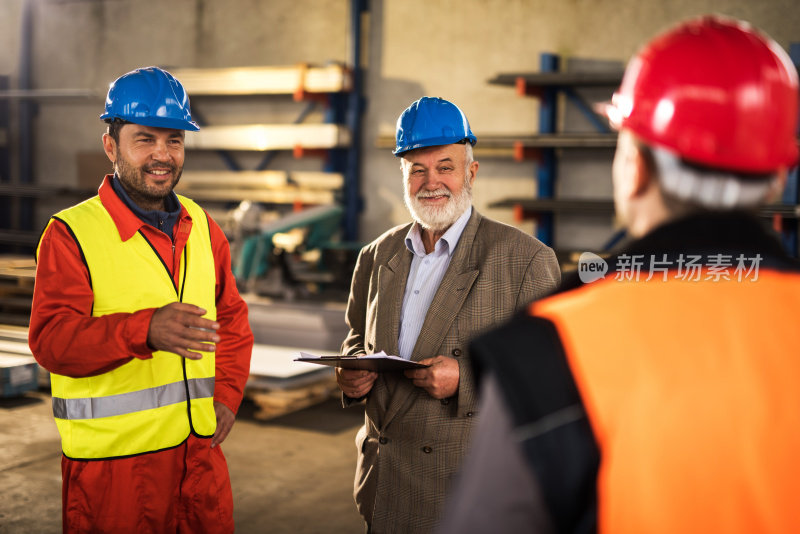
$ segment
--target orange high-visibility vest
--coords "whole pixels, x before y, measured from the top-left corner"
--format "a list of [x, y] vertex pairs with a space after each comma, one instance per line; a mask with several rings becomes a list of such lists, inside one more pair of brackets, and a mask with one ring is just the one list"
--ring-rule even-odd
[[756, 280], [728, 281], [654, 281], [643, 283], [603, 280], [531, 305], [530, 314], [550, 320], [557, 329], [600, 450], [601, 462], [598, 480], [598, 531], [608, 533], [727, 533], [800, 532], [800, 351], [796, 340], [800, 314], [800, 275], [762, 269]]

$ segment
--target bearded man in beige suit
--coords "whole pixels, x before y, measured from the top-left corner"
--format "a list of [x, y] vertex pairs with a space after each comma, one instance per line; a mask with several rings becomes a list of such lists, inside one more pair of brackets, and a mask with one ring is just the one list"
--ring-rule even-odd
[[415, 222], [393, 228], [362, 249], [354, 273], [346, 315], [350, 331], [341, 348], [344, 355], [370, 354], [381, 351], [430, 365], [426, 369], [380, 373], [336, 368], [345, 407], [365, 400], [365, 423], [355, 439], [358, 453], [354, 497], [369, 532], [426, 532], [435, 528], [451, 478], [462, 460], [476, 416], [477, 397], [467, 349], [469, 341], [477, 334], [508, 319], [528, 302], [553, 290], [561, 278], [554, 252], [535, 238], [515, 228], [487, 219], [472, 208], [472, 187], [480, 164], [473, 160], [472, 147], [476, 140], [463, 113], [456, 105], [439, 98], [422, 97], [403, 112], [397, 123], [397, 146], [393, 154], [401, 158], [406, 204]]

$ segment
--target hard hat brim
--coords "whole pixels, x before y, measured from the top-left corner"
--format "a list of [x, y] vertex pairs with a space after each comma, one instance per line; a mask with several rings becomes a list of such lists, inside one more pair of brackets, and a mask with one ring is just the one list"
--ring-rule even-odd
[[179, 119], [160, 117], [119, 117], [115, 115], [105, 113], [100, 116], [100, 120], [109, 121], [118, 118], [131, 123], [152, 127], [183, 130], [190, 131], [200, 131], [200, 126], [194, 121], [190, 121]]
[[443, 137], [421, 140], [413, 144], [397, 147], [393, 150], [393, 154], [398, 157], [401, 157], [405, 153], [416, 149], [437, 146], [444, 146], [452, 144], [456, 144], [466, 140], [474, 147], [477, 141], [476, 137], [472, 135], [473, 136], [453, 138], [455, 137]]
[[623, 123], [623, 114], [619, 107], [609, 100], [608, 101], [596, 102], [592, 107], [595, 113], [607, 120], [611, 129], [617, 132], [621, 130]]

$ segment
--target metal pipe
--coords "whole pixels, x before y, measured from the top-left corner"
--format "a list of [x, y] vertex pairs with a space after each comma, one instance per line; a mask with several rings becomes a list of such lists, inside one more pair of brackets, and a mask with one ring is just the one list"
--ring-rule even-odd
[[[5, 185], [10, 182], [10, 138], [9, 131], [10, 124], [9, 103], [6, 101], [0, 101], [0, 184]], [[0, 229], [7, 229], [11, 228], [11, 217], [12, 199], [5, 196], [0, 196]], [[0, 76], [0, 91], [8, 89], [9, 83], [9, 76]]]
[[[21, 184], [28, 184], [33, 183], [34, 177], [33, 160], [33, 118], [36, 110], [34, 102], [24, 99], [19, 102], [19, 179]], [[23, 91], [30, 90], [32, 85], [32, 53], [33, 31], [33, 12], [34, 0], [27, 0], [24, 5], [22, 14], [20, 58], [19, 89]], [[31, 230], [33, 226], [33, 199], [20, 199], [19, 210], [19, 228], [23, 230]]]
[[344, 204], [345, 208], [344, 225], [344, 239], [348, 241], [354, 241], [358, 239], [359, 229], [359, 215], [363, 208], [363, 202], [360, 193], [361, 127], [361, 118], [365, 104], [363, 96], [361, 58], [362, 25], [361, 21], [362, 13], [368, 10], [367, 0], [351, 0], [350, 9], [352, 44], [350, 50], [350, 63], [352, 71], [352, 88], [347, 99], [346, 123], [351, 135], [351, 145], [347, 152], [344, 189]]
[[[784, 231], [782, 237], [783, 244], [789, 254], [796, 258], [800, 255], [800, 225], [797, 220], [784, 220]], [[783, 193], [782, 200], [784, 204], [793, 205], [800, 203], [800, 166], [795, 166], [789, 172]], [[790, 57], [797, 68], [800, 69], [800, 42], [795, 43], [790, 43], [789, 53]], [[800, 135], [800, 126], [798, 129], [798, 135]]]
[[81, 89], [21, 89], [10, 90], [6, 88], [0, 88], [0, 100], [19, 100], [70, 99], [100, 99], [105, 97], [96, 91]]
[[[555, 184], [557, 173], [557, 162], [554, 148], [543, 148], [541, 152], [541, 160], [537, 169], [537, 198], [551, 198], [555, 197]], [[556, 133], [557, 118], [556, 114], [557, 98], [557, 89], [552, 87], [543, 87], [540, 100], [539, 121], [539, 134], [552, 134]], [[537, 220], [537, 238], [546, 244], [553, 246], [554, 236], [553, 213], [541, 213]], [[545, 73], [553, 73], [559, 70], [559, 56], [549, 53], [542, 53], [540, 57], [540, 72]]]

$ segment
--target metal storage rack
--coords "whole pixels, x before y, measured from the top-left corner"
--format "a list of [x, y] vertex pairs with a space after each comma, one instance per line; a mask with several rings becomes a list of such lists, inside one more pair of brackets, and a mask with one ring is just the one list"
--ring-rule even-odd
[[[10, 181], [9, 121], [9, 105], [7, 100], [0, 100], [0, 185], [7, 185]], [[11, 207], [10, 198], [4, 197], [0, 197], [0, 228], [11, 228]], [[9, 87], [9, 76], [0, 76], [0, 91], [7, 91]]]
[[[565, 251], [560, 251], [554, 241], [554, 215], [576, 213], [608, 213], [609, 217], [613, 217], [614, 209], [613, 200], [589, 200], [556, 198], [555, 189], [558, 173], [557, 151], [580, 148], [612, 148], [616, 146], [616, 134], [610, 131], [605, 121], [595, 114], [590, 103], [583, 99], [574, 89], [588, 87], [609, 87], [608, 98], [621, 81], [623, 72], [594, 73], [560, 72], [560, 57], [546, 52], [540, 58], [540, 72], [499, 74], [488, 83], [514, 87], [518, 96], [539, 98], [540, 103], [539, 134], [513, 140], [514, 158], [519, 161], [532, 159], [537, 161], [536, 198], [508, 198], [494, 202], [489, 206], [514, 209], [515, 220], [535, 219], [537, 223], [537, 238], [554, 247], [563, 258]], [[800, 189], [798, 185], [798, 168], [794, 168], [791, 174], [781, 202], [762, 207], [761, 215], [772, 219], [775, 230], [781, 233], [784, 245], [791, 255], [798, 257], [798, 219], [800, 215]], [[594, 134], [574, 134], [557, 132], [559, 93], [564, 94], [564, 100], [576, 106], [598, 131]], [[606, 251], [618, 243], [626, 235], [620, 230], [597, 250]], [[800, 43], [791, 45], [790, 54], [796, 65], [800, 65]]]
[[[310, 108], [322, 101], [327, 103], [326, 125], [302, 125], [306, 111], [292, 125], [260, 125], [256, 128], [240, 129], [210, 125], [189, 142], [188, 149], [217, 149], [231, 171], [242, 171], [230, 153], [234, 149], [259, 150], [266, 154], [255, 172], [265, 171], [277, 150], [291, 150], [299, 157], [322, 149], [329, 155], [324, 173], [284, 173], [273, 171], [256, 175], [268, 185], [260, 188], [274, 193], [252, 191], [257, 176], [251, 172], [235, 176], [217, 176], [219, 182], [229, 179], [232, 190], [249, 188], [259, 202], [316, 204], [336, 201], [343, 205], [343, 238], [355, 241], [358, 233], [358, 216], [363, 206], [359, 191], [360, 125], [364, 103], [362, 85], [362, 15], [368, 11], [368, 0], [350, 0], [349, 25], [351, 40], [347, 66], [335, 65], [317, 68], [305, 66], [240, 68], [236, 69], [175, 69], [192, 98], [205, 95], [270, 95], [288, 94], [307, 102]], [[8, 89], [8, 77], [0, 75], [0, 252], [31, 252], [38, 239], [38, 231], [32, 228], [33, 206], [36, 199], [55, 196], [79, 199], [92, 191], [81, 187], [42, 187], [33, 183], [32, 143], [33, 117], [38, 100], [100, 99], [104, 96], [91, 90], [60, 90], [34, 89], [31, 84], [33, 15], [30, 5], [26, 4], [23, 13], [19, 80], [17, 89]], [[12, 184], [9, 167], [9, 101], [18, 112], [17, 137], [19, 176]], [[196, 185], [208, 184], [208, 176], [187, 176], [186, 183], [195, 180]], [[234, 193], [229, 189], [224, 196], [234, 201]], [[250, 147], [243, 145], [244, 135], [250, 138]], [[201, 191], [197, 199], [206, 200]]]
[[[256, 234], [245, 237], [237, 244], [234, 265], [236, 277], [250, 290], [255, 290], [255, 280], [267, 273], [274, 234], [298, 228], [309, 228], [309, 235], [319, 236], [312, 245], [328, 247], [327, 240], [341, 228], [346, 241], [356, 240], [358, 204], [346, 211], [347, 189], [358, 189], [358, 168], [348, 168], [352, 161], [358, 162], [359, 146], [353, 142], [353, 131], [359, 129], [359, 123], [346, 124], [349, 101], [346, 97], [354, 90], [352, 69], [338, 64], [316, 67], [301, 64], [293, 66], [225, 68], [217, 69], [171, 69], [172, 73], [180, 80], [192, 98], [193, 116], [201, 125], [200, 131], [186, 135], [186, 150], [216, 151], [227, 167], [228, 171], [185, 171], [177, 190], [194, 199], [209, 202], [255, 202], [275, 208], [285, 217], [276, 222], [259, 224]], [[304, 106], [292, 124], [250, 124], [220, 125], [208, 124], [203, 114], [204, 97], [243, 97], [289, 96]], [[268, 169], [278, 152], [291, 152], [295, 157], [320, 156], [326, 160], [321, 171], [289, 171]], [[242, 151], [263, 153], [261, 160], [254, 169], [244, 169], [234, 154]], [[320, 106], [324, 106], [323, 123], [304, 123], [305, 119]], [[287, 216], [287, 212], [297, 212], [310, 206], [327, 208], [307, 210]]]
[[[348, 243], [358, 238], [358, 220], [362, 207], [359, 182], [361, 119], [365, 107], [362, 86], [362, 19], [368, 11], [368, 0], [349, 0], [349, 28], [351, 39], [346, 65], [270, 67], [227, 69], [172, 69], [187, 87], [193, 106], [207, 95], [216, 94], [216, 98], [246, 95], [291, 95], [308, 106], [292, 124], [266, 125], [244, 128], [210, 125], [188, 142], [188, 150], [216, 150], [226, 163], [228, 171], [209, 173], [188, 170], [180, 186], [204, 204], [212, 200], [233, 203], [244, 197], [252, 202], [292, 207], [318, 205], [330, 206], [339, 216], [335, 223]], [[36, 89], [32, 83], [32, 51], [33, 17], [31, 3], [26, 3], [23, 12], [19, 78], [15, 88], [9, 88], [9, 76], [0, 76], [0, 254], [21, 254], [28, 258], [38, 241], [40, 229], [34, 227], [34, 209], [37, 200], [56, 199], [66, 207], [93, 194], [97, 185], [81, 185], [81, 164], [94, 165], [91, 153], [83, 163], [78, 152], [79, 182], [77, 186], [35, 185], [33, 167], [34, 117], [39, 102], [101, 101], [106, 93], [87, 89]], [[326, 162], [322, 170], [289, 172], [267, 168], [278, 152], [288, 150], [298, 156], [325, 155]], [[256, 169], [246, 170], [237, 164], [233, 150], [262, 151], [263, 159]], [[326, 108], [324, 125], [303, 124], [306, 114], [321, 104]], [[20, 169], [12, 177], [11, 162]], [[101, 172], [105, 172], [108, 163], [103, 159]], [[315, 241], [322, 239], [317, 231]]]
[[[532, 198], [508, 198], [491, 203], [491, 207], [512, 208], [517, 221], [532, 219], [536, 220], [536, 236], [545, 243], [554, 247], [555, 215], [575, 213], [604, 213], [613, 214], [613, 203], [609, 200], [559, 199], [555, 193], [558, 174], [558, 152], [576, 149], [597, 148], [609, 149], [609, 157], [616, 144], [616, 136], [609, 128], [606, 122], [594, 113], [592, 106], [577, 90], [583, 88], [607, 89], [609, 99], [614, 88], [619, 87], [623, 72], [619, 70], [604, 72], [560, 72], [560, 56], [544, 52], [540, 57], [540, 72], [530, 73], [502, 73], [489, 80], [490, 84], [513, 87], [519, 97], [536, 97], [539, 101], [539, 134], [513, 141], [515, 161], [536, 160], [536, 196]], [[595, 133], [567, 133], [558, 131], [560, 97], [577, 108], [594, 129]], [[609, 247], [619, 239], [620, 235], [616, 233], [600, 250]], [[560, 256], [565, 252], [557, 250]]]
[[[180, 80], [192, 98], [193, 112], [202, 129], [186, 136], [186, 150], [212, 150], [218, 152], [229, 171], [186, 171], [178, 189], [199, 200], [249, 200], [272, 204], [325, 204], [335, 202], [335, 192], [344, 186], [347, 172], [336, 152], [359, 149], [351, 144], [350, 129], [341, 122], [345, 112], [338, 94], [352, 90], [350, 70], [341, 65], [321, 67], [295, 66], [204, 69], [171, 69], [172, 73]], [[208, 124], [202, 113], [203, 97], [265, 96], [263, 95], [288, 95], [306, 104], [293, 124], [262, 124], [218, 125]], [[292, 151], [296, 157], [311, 155], [329, 156], [322, 172], [290, 172], [267, 169], [278, 151]], [[245, 170], [237, 161], [233, 151], [248, 151], [263, 152], [263, 157], [255, 169]], [[326, 106], [325, 123], [306, 125], [303, 121], [321, 102]]]
[[[800, 188], [799, 184], [800, 178], [800, 167], [796, 166], [789, 175], [780, 204], [786, 209], [794, 209], [794, 213], [786, 215], [774, 215], [773, 224], [776, 230], [781, 232], [782, 242], [787, 251], [794, 257], [800, 257], [800, 242], [798, 238], [800, 234]], [[790, 44], [789, 55], [800, 73], [800, 42]], [[800, 126], [798, 133], [799, 138], [798, 143], [800, 145]]]

